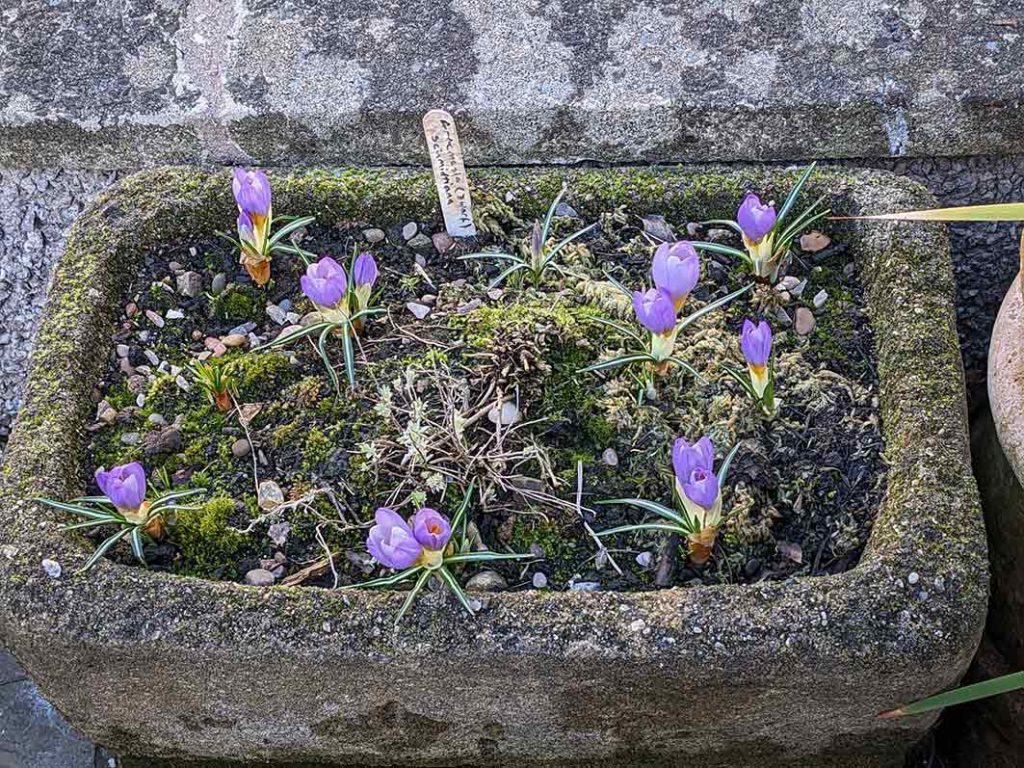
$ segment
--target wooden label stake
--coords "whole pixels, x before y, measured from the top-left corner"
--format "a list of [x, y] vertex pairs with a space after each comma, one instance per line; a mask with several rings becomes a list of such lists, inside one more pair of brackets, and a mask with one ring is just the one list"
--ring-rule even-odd
[[461, 149], [454, 120], [447, 111], [436, 109], [428, 112], [423, 118], [423, 126], [430, 154], [434, 178], [448, 234], [454, 237], [471, 237], [477, 234], [472, 218], [472, 203]]

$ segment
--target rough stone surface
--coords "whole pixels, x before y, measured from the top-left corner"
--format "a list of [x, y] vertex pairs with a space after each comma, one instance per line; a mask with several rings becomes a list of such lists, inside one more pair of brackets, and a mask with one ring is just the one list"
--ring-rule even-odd
[[0, 167], [0, 446], [20, 401], [20, 390], [27, 368], [31, 345], [53, 266], [62, 251], [67, 228], [95, 193], [112, 183], [117, 174], [106, 172], [69, 172], [58, 170], [11, 170]]
[[90, 768], [104, 764], [93, 746], [69, 725], [43, 697], [18, 664], [8, 653], [0, 649], [0, 764], [8, 768]]
[[56, 0], [14, 0], [4, 5], [0, 43], [0, 164], [108, 168], [184, 162], [252, 162], [266, 165], [421, 163], [421, 116], [430, 108], [445, 107], [460, 120], [461, 143], [471, 164], [586, 161], [682, 161], [998, 153], [1017, 151], [1024, 121], [1024, 45], [1007, 4], [951, 0], [778, 0], [769, 9], [757, 0], [661, 2], [567, 0], [558, 4], [507, 0], [410, 0], [400, 3], [360, 0], [330, 6], [309, 2], [170, 0], [71, 2]]
[[[95, 417], [90, 385], [104, 365], [106, 339], [141, 252], [187, 233], [213, 232], [233, 210], [226, 175], [170, 170], [126, 179], [77, 223], [52, 288], [25, 398], [2, 470], [0, 539], [16, 546], [0, 581], [0, 636], [72, 722], [98, 741], [171, 764], [187, 755], [216, 759], [254, 757], [278, 763], [525, 764], [572, 759], [584, 763], [639, 765], [672, 760], [717, 766], [892, 766], [934, 718], [881, 721], [876, 712], [954, 684], [974, 654], [987, 604], [986, 550], [968, 454], [963, 386], [952, 308], [953, 281], [946, 238], [936, 225], [905, 232], [893, 224], [852, 224], [839, 234], [857, 260], [875, 333], [883, 428], [890, 462], [889, 491], [861, 563], [843, 575], [747, 585], [648, 592], [508, 592], [491, 594], [475, 620], [464, 616], [443, 592], [417, 602], [398, 633], [391, 626], [403, 595], [290, 588], [250, 589], [102, 562], [85, 577], [49, 579], [37, 565], [44, 556], [60, 561], [70, 574], [89, 555], [80, 541], [60, 531], [61, 515], [26, 500], [35, 495], [64, 497], [77, 492], [83, 425]], [[571, 205], [587, 217], [624, 198], [676, 220], [688, 212], [715, 218], [747, 186], [779, 194], [794, 176], [761, 170], [671, 172], [478, 173], [479, 194], [513, 192], [521, 216], [537, 216], [568, 175]], [[336, 176], [311, 171], [280, 182], [282, 211], [314, 198], [325, 223], [363, 217], [394, 222], [432, 219], [435, 204], [430, 176], [367, 172]], [[927, 205], [933, 202], [918, 186], [882, 174], [830, 170], [810, 182], [844, 212]], [[940, 579], [944, 589], [921, 590]]]

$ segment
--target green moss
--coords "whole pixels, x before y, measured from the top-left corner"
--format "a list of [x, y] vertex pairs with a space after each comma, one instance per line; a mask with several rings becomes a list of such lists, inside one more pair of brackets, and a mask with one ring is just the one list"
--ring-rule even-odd
[[171, 530], [171, 538], [179, 547], [181, 559], [179, 570], [184, 574], [205, 577], [230, 578], [237, 576], [235, 564], [238, 553], [247, 543], [246, 537], [230, 526], [229, 521], [235, 513], [235, 503], [231, 498], [220, 496], [208, 500], [200, 509], [193, 511], [180, 511]]
[[334, 447], [333, 441], [319, 428], [314, 427], [307, 432], [304, 441], [302, 467], [304, 471], [311, 471], [326, 463]]
[[264, 293], [253, 287], [233, 284], [213, 299], [213, 312], [218, 319], [225, 320], [254, 320], [262, 316], [266, 306], [266, 297]]
[[287, 354], [276, 352], [248, 352], [232, 359], [232, 371], [231, 376], [241, 402], [257, 402], [276, 397], [284, 387], [293, 382], [298, 376], [297, 371], [290, 365]]

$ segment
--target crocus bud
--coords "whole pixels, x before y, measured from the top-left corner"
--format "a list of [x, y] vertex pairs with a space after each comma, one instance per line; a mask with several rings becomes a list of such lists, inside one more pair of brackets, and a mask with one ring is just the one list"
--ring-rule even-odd
[[776, 219], [776, 213], [773, 204], [763, 205], [756, 194], [749, 193], [742, 202], [737, 213], [737, 221], [745, 238], [753, 244], [759, 243], [774, 227]]
[[696, 519], [701, 527], [717, 525], [720, 516], [721, 502], [720, 490], [716, 476], [713, 471], [714, 449], [710, 439], [705, 436], [691, 446], [684, 438], [677, 439], [673, 447], [672, 456], [677, 490], [680, 498], [689, 514]]
[[663, 242], [654, 252], [651, 271], [655, 287], [665, 292], [671, 297], [677, 311], [681, 309], [699, 279], [700, 265], [698, 254], [690, 242], [682, 241], [671, 244]]
[[639, 322], [647, 329], [657, 335], [667, 335], [674, 331], [676, 323], [676, 312], [674, 303], [668, 293], [659, 289], [650, 289], [643, 293], [636, 291], [633, 295], [633, 306]]
[[241, 168], [235, 168], [232, 186], [236, 203], [239, 209], [238, 230], [242, 248], [241, 262], [249, 274], [257, 285], [264, 285], [270, 280], [269, 233], [271, 218], [271, 192], [268, 179], [262, 171], [247, 171]]
[[272, 196], [269, 182], [264, 172], [260, 171], [247, 171], [241, 168], [235, 168], [232, 188], [238, 209], [250, 215], [255, 223], [262, 219], [269, 218], [271, 212]]
[[768, 363], [772, 348], [772, 334], [769, 324], [765, 321], [761, 321], [755, 326], [751, 320], [746, 319], [741, 332], [740, 343], [741, 351], [747, 363], [752, 385], [758, 397], [763, 397], [769, 383]]
[[535, 221], [533, 227], [531, 235], [530, 244], [531, 258], [534, 264], [538, 264], [542, 261], [544, 248], [543, 231], [540, 221]]
[[400, 570], [410, 567], [416, 563], [423, 551], [423, 547], [417, 540], [409, 526], [399, 515], [389, 508], [379, 508], [375, 515], [375, 524], [370, 530], [366, 543], [369, 553], [379, 562], [387, 567]]
[[318, 262], [307, 266], [306, 273], [300, 279], [300, 283], [303, 293], [321, 309], [321, 313], [336, 313], [345, 314], [344, 300], [348, 289], [348, 281], [346, 273], [343, 267], [331, 257], [322, 257]]
[[146, 477], [144, 468], [137, 462], [112, 467], [109, 471], [101, 467], [95, 471], [95, 481], [103, 493], [116, 508], [123, 513], [136, 513], [145, 502], [146, 490]]
[[365, 309], [368, 305], [372, 289], [378, 277], [378, 269], [373, 255], [367, 252], [363, 252], [356, 258], [353, 268], [354, 293], [357, 303], [357, 310]]
[[434, 509], [425, 507], [417, 511], [412, 520], [412, 530], [417, 541], [426, 549], [434, 551], [443, 551], [451, 536], [451, 527], [447, 518]]

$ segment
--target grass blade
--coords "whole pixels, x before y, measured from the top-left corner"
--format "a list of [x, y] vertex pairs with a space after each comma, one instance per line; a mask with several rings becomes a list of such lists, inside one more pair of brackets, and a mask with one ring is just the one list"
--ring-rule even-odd
[[309, 216], [301, 218], [295, 219], [277, 231], [269, 240], [269, 245], [274, 246], [282, 239], [296, 230], [315, 221], [315, 217]]
[[454, 555], [444, 559], [446, 564], [455, 563], [489, 562], [491, 561], [510, 560], [537, 559], [531, 554], [503, 553], [487, 551], [474, 552]]
[[613, 329], [622, 334], [631, 338], [643, 346], [644, 342], [640, 335], [634, 330], [614, 321], [599, 317], [595, 317], [591, 320], [600, 324]]
[[702, 381], [704, 380], [700, 373], [691, 365], [680, 359], [675, 357], [671, 357], [667, 359], [687, 372], [698, 381]]
[[471, 616], [476, 615], [470, 604], [467, 596], [459, 584], [456, 578], [442, 565], [437, 571], [441, 577], [446, 583], [459, 600], [465, 609]]
[[395, 625], [398, 625], [411, 606], [415, 599], [426, 583], [430, 575], [430, 570], [425, 569], [420, 576], [404, 601], [395, 619]]
[[354, 584], [346, 585], [341, 587], [342, 590], [352, 589], [373, 588], [392, 586], [397, 584], [411, 577], [422, 570], [424, 570], [422, 566], [414, 566], [391, 575]]
[[477, 252], [460, 256], [459, 255], [458, 260], [477, 260], [490, 259], [520, 262], [524, 261], [520, 257], [510, 254], [502, 252]]
[[1016, 672], [981, 682], [961, 687], [881, 713], [880, 717], [888, 719], [920, 714], [941, 708], [970, 702], [1024, 688], [1024, 672]]
[[865, 219], [874, 220], [929, 221], [1024, 221], [1024, 203], [1003, 203], [910, 211], [897, 213], [855, 216], [830, 217], [835, 220]]
[[129, 528], [123, 528], [103, 541], [97, 548], [89, 559], [85, 564], [78, 572], [81, 573], [87, 571], [109, 550], [118, 542], [128, 534], [130, 530]]
[[797, 182], [791, 189], [778, 213], [776, 220], [776, 227], [779, 227], [795, 203], [799, 195], [802, 188], [816, 166], [816, 162], [812, 162], [803, 172]]
[[289, 343], [305, 336], [310, 335], [322, 330], [333, 328], [333, 324], [329, 323], [315, 323], [278, 338], [265, 344], [255, 347], [252, 351], [260, 351], [265, 349], [269, 349]]
[[605, 371], [610, 368], [617, 368], [621, 366], [627, 366], [634, 362], [639, 362], [643, 360], [649, 361], [653, 358], [648, 354], [629, 354], [623, 357], [619, 357], [601, 362], [597, 362], [592, 366], [580, 369], [577, 373], [584, 374], [596, 371]]
[[[329, 327], [323, 331], [318, 340], [317, 349], [335, 389], [337, 397], [341, 397], [340, 384], [336, 372], [326, 351], [327, 334], [333, 329]], [[343, 331], [343, 353], [345, 360], [345, 365], [351, 388], [355, 387], [354, 355], [349, 334], [349, 328], [345, 327]]]
[[755, 285], [751, 283], [742, 288], [706, 305], [693, 313], [682, 319], [677, 326], [677, 333], [684, 329], [704, 315], [727, 304], [744, 293], [752, 289]]
[[501, 273], [488, 285], [488, 290], [491, 290], [497, 287], [508, 277], [522, 269], [525, 269], [529, 266], [524, 262], [518, 262]]
[[688, 529], [688, 521], [678, 512], [655, 502], [648, 501], [643, 499], [629, 498], [621, 498], [595, 502], [600, 505], [623, 505], [630, 506], [645, 510], [670, 521], [685, 529]]
[[143, 549], [142, 530], [140, 526], [136, 526], [131, 529], [129, 540], [133, 553], [140, 562], [145, 566], [146, 562]]
[[732, 247], [719, 244], [700, 241], [693, 241], [692, 244], [695, 249], [699, 251], [707, 251], [730, 256], [739, 259], [748, 264], [752, 263], [751, 257], [744, 251]]
[[743, 442], [738, 442], [730, 451], [725, 458], [720, 466], [717, 477], [720, 488], [725, 483], [732, 462]]
[[457, 511], [453, 516], [450, 524], [453, 531], [457, 529], [461, 524], [463, 529], [462, 534], [463, 540], [465, 536], [466, 519], [469, 505], [475, 488], [475, 477], [470, 482], [463, 499]]
[[652, 530], [678, 534], [687, 535], [688, 531], [678, 526], [661, 523], [643, 523], [621, 526], [611, 529], [595, 532], [596, 537], [601, 537], [615, 535], [622, 533], [639, 531], [644, 530]]
[[562, 188], [549, 207], [543, 223], [541, 243], [546, 243], [548, 238], [551, 224], [556, 209], [568, 189], [567, 185], [563, 183]]
[[42, 498], [35, 498], [33, 501], [67, 512], [95, 520], [106, 520], [111, 519], [115, 521], [120, 521], [124, 519], [119, 514], [112, 510], [97, 510], [71, 503], [60, 502]]

